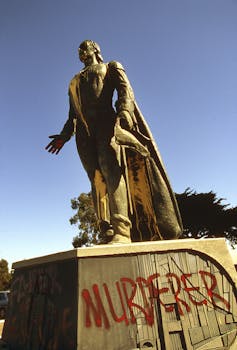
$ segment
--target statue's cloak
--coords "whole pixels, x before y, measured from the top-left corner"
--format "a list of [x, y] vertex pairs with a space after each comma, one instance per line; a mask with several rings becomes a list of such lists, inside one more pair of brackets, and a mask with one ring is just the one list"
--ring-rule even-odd
[[139, 142], [147, 148], [149, 155], [144, 157], [139, 151], [134, 151], [131, 147], [121, 146], [125, 147], [126, 173], [126, 181], [127, 183], [132, 225], [132, 237], [134, 240], [157, 239], [169, 239], [176, 238], [182, 233], [182, 222], [175, 195], [173, 192], [157, 147], [149, 128], [143, 116], [135, 102], [134, 117], [136, 125], [136, 130], [130, 132], [136, 137]]
[[[118, 132], [115, 125], [115, 135], [111, 143], [115, 142], [121, 145], [121, 165], [124, 171], [124, 175], [126, 182], [129, 207], [129, 217], [132, 223], [131, 233], [131, 237], [133, 241], [168, 239], [178, 238], [182, 232], [182, 222], [175, 195], [173, 192], [157, 147], [149, 128], [145, 120], [136, 103], [133, 117], [136, 127], [132, 130], [128, 131], [120, 128]], [[109, 222], [109, 204], [106, 192], [106, 187], [101, 174], [98, 172], [95, 177], [95, 185], [97, 193], [97, 212], [100, 219]]]

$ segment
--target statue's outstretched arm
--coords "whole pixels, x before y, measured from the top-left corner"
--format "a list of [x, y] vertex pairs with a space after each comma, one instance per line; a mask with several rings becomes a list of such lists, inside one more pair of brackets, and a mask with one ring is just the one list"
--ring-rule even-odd
[[49, 151], [47, 152], [58, 154], [64, 145], [71, 137], [74, 133], [75, 126], [74, 125], [74, 120], [75, 116], [73, 108], [70, 102], [70, 107], [68, 120], [66, 122], [60, 134], [53, 135], [49, 136], [49, 138], [53, 139], [46, 147], [45, 149]]

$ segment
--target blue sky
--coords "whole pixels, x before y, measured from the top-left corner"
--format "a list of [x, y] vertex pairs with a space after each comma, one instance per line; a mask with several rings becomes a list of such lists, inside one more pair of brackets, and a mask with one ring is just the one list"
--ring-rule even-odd
[[108, 0], [95, 1], [67, 0], [0, 0], [0, 44], [1, 48], [0, 67], [0, 113], [1, 117], [0, 162], [1, 207], [0, 212], [0, 257], [10, 262], [70, 249], [72, 239], [76, 234], [76, 227], [70, 226], [69, 219], [73, 214], [70, 204], [70, 199], [90, 190], [90, 185], [77, 154], [74, 140], [70, 141], [58, 156], [49, 154], [43, 149], [48, 142], [48, 135], [59, 132], [67, 118], [68, 108], [67, 90], [69, 81], [82, 67], [77, 56], [77, 48], [84, 39], [92, 39], [100, 44], [105, 61], [116, 60], [123, 64], [133, 87], [137, 101], [151, 129], [166, 166], [174, 191], [180, 193], [189, 187], [199, 192], [215, 191], [219, 197], [224, 198], [232, 207], [237, 205], [236, 181], [237, 167], [236, 157], [237, 141], [236, 133], [237, 129], [237, 0], [149, 0], [145, 1], [129, 0], [112, 1]]

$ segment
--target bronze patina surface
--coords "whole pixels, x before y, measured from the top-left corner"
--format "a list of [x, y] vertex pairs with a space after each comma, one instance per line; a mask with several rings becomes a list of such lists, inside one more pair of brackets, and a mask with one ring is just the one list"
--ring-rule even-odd
[[[85, 40], [79, 47], [79, 57], [84, 67], [71, 81], [69, 87], [69, 97], [70, 105], [69, 116], [60, 134], [51, 136], [52, 140], [46, 148], [49, 152], [57, 154], [68, 140], [75, 134], [78, 152], [82, 163], [90, 180], [94, 204], [102, 232], [104, 233], [106, 241], [114, 243], [127, 243], [134, 241], [157, 239], [173, 239], [179, 237], [182, 231], [182, 224], [178, 207], [163, 164], [153, 137], [136, 103], [132, 88], [122, 65], [114, 60], [104, 64], [99, 45], [90, 40]], [[113, 93], [117, 91], [117, 100], [113, 108]]]

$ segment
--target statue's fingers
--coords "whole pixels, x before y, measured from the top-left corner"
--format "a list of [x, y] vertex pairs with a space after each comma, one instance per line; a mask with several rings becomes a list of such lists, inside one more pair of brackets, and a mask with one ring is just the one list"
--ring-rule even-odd
[[57, 138], [61, 135], [50, 135], [49, 138]]
[[50, 148], [55, 147], [54, 142], [54, 140], [52, 141], [46, 146], [46, 150], [49, 150], [50, 152]]
[[57, 148], [53, 147], [52, 148], [51, 153], [53, 154], [57, 152]]
[[47, 150], [50, 148], [51, 144], [50, 142], [45, 148]]
[[50, 153], [54, 153], [56, 149], [53, 145], [50, 145], [48, 148], [48, 152]]

